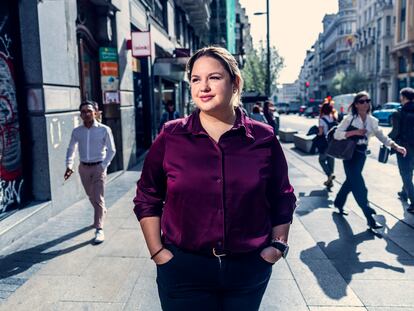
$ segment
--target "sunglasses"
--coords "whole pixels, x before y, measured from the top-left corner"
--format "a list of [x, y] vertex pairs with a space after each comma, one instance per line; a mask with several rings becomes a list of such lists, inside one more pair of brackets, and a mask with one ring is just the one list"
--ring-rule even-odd
[[356, 102], [359, 104], [363, 104], [367, 103], [367, 104], [371, 103], [371, 99], [361, 99]]

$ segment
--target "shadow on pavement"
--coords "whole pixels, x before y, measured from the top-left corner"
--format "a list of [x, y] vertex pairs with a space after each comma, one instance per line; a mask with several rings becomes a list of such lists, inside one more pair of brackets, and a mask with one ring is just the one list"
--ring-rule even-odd
[[[320, 287], [327, 296], [333, 299], [338, 300], [347, 296], [347, 287], [355, 274], [363, 273], [364, 271], [375, 268], [389, 269], [401, 273], [406, 272], [403, 268], [390, 265], [380, 261], [360, 261], [359, 254], [356, 247], [363, 242], [375, 239], [375, 235], [369, 230], [354, 235], [350, 226], [344, 217], [336, 212], [331, 215], [339, 233], [339, 238], [328, 243], [321, 241], [311, 248], [302, 251], [300, 255], [301, 260], [306, 264], [317, 280]], [[311, 255], [315, 253], [315, 249], [318, 248], [325, 254], [342, 276], [345, 281], [339, 280], [332, 277], [325, 265], [321, 265], [319, 260], [315, 260]]]
[[47, 252], [44, 251], [51, 248], [85, 232], [92, 228], [88, 226], [83, 228], [42, 244], [37, 245], [33, 247], [15, 252], [6, 256], [0, 257], [0, 280], [5, 279], [20, 274], [35, 265], [52, 259], [58, 256], [66, 254], [93, 243], [93, 239], [68, 247]]
[[308, 214], [319, 208], [331, 208], [328, 206], [334, 203], [329, 198], [328, 191], [325, 189], [322, 190], [313, 190], [307, 194], [304, 192], [299, 192], [298, 197], [299, 200], [297, 209], [296, 209], [295, 213], [300, 216], [303, 216]]

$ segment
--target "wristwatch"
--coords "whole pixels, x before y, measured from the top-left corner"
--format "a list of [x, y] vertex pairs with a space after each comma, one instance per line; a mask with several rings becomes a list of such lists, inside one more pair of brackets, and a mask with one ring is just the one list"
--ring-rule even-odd
[[286, 257], [288, 253], [289, 248], [288, 244], [285, 243], [279, 240], [274, 239], [274, 240], [271, 241], [270, 246], [275, 248], [281, 252], [283, 258], [287, 258]]

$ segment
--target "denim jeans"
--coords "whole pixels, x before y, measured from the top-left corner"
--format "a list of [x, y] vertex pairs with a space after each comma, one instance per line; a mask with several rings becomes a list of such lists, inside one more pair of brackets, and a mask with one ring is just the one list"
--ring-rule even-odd
[[174, 256], [171, 260], [164, 264], [157, 266], [157, 278], [158, 290], [162, 308], [165, 311], [191, 310], [204, 311], [251, 311], [258, 310], [264, 293], [271, 275], [272, 265], [261, 258], [259, 251], [236, 257], [228, 256], [218, 258], [211, 255], [210, 256], [186, 252], [174, 246], [166, 246], [173, 252]]
[[413, 181], [414, 159], [414, 155], [409, 155], [408, 153], [406, 157], [404, 157], [399, 153], [397, 153], [397, 159], [399, 170], [402, 180], [403, 184], [403, 188], [409, 199], [411, 204], [414, 204], [414, 191]]
[[320, 153], [319, 156], [319, 162], [323, 170], [328, 177], [333, 174], [334, 170], [334, 166], [335, 162], [334, 158], [329, 156], [325, 153]]
[[372, 216], [376, 212], [369, 206], [368, 197], [367, 199], [368, 193], [362, 174], [362, 171], [366, 160], [366, 156], [364, 152], [356, 150], [353, 156], [350, 160], [344, 160], [343, 163], [346, 176], [346, 179], [338, 193], [335, 199], [334, 204], [337, 208], [342, 209], [344, 206], [348, 195], [351, 191], [359, 206], [362, 210], [366, 218], [369, 225], [374, 223], [375, 221]]

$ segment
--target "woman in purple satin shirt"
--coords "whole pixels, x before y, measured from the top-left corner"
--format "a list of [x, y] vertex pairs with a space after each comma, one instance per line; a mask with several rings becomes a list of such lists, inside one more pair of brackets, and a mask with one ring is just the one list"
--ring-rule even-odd
[[187, 73], [190, 81], [192, 98], [198, 109], [188, 117], [167, 122], [153, 144], [146, 158], [134, 201], [134, 211], [141, 225], [150, 254], [156, 265], [158, 290], [163, 310], [258, 310], [272, 271], [272, 265], [288, 252], [287, 240], [296, 200], [288, 178], [287, 164], [282, 149], [270, 126], [248, 118], [238, 106], [243, 82], [236, 60], [225, 48], [208, 47], [199, 50], [191, 57], [187, 65]]

